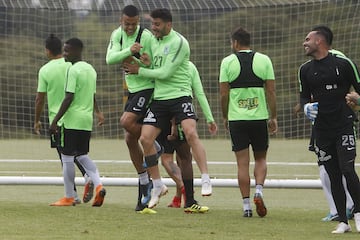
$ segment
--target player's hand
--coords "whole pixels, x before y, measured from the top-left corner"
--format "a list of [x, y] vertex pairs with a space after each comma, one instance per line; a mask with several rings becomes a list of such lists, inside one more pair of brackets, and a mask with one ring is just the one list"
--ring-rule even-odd
[[124, 70], [129, 74], [138, 74], [139, 68], [139, 66], [137, 62], [133, 62], [129, 63], [125, 62], [126, 63], [123, 63]]
[[150, 57], [147, 53], [143, 53], [140, 57], [140, 59], [141, 63], [145, 65], [145, 66], [149, 66], [151, 65], [151, 61]]
[[143, 46], [139, 44], [141, 43], [136, 42], [130, 47], [130, 52], [131, 50], [132, 54], [139, 53], [141, 49]]
[[104, 124], [105, 120], [104, 116], [102, 112], [97, 112], [96, 115], [98, 119], [98, 126], [102, 126]]
[[313, 102], [315, 103], [308, 103], [304, 105], [304, 113], [308, 119], [311, 119], [309, 120], [314, 121], [316, 119], [318, 112], [318, 102]]
[[40, 135], [41, 122], [39, 121], [37, 122], [35, 122], [34, 125], [34, 133], [38, 135]]
[[53, 121], [50, 125], [49, 130], [50, 134], [56, 134], [58, 130], [57, 125], [57, 123]]
[[216, 123], [214, 122], [210, 122], [212, 123], [208, 123], [208, 129], [211, 135], [215, 135], [217, 131], [218, 128]]
[[350, 92], [352, 93], [348, 93], [345, 98], [346, 99], [346, 103], [351, 107], [353, 108], [357, 106], [358, 99], [360, 98], [359, 94], [355, 92]]
[[269, 119], [268, 122], [268, 131], [270, 135], [271, 135], [275, 134], [278, 130], [278, 126], [277, 119], [275, 118], [271, 118], [273, 119]]

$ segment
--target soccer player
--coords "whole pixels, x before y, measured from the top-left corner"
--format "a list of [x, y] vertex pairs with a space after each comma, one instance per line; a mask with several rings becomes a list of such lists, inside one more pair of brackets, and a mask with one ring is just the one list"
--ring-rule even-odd
[[[190, 61], [189, 64], [189, 69], [191, 81], [191, 85], [195, 96], [196, 97], [205, 116], [210, 134], [215, 134], [217, 131], [217, 126], [213, 116], [207, 99], [202, 85], [200, 76], [198, 71], [195, 65]], [[183, 187], [183, 182], [182, 182], [180, 169], [173, 159], [174, 147], [170, 147], [170, 149], [164, 146], [165, 149], [163, 154], [161, 156], [161, 162], [164, 167], [171, 178], [175, 181], [177, 187], [177, 191], [172, 201], [168, 206], [178, 208], [181, 204], [181, 195], [185, 193]], [[201, 194], [204, 196], [210, 196], [212, 192], [209, 174], [208, 173], [207, 162], [197, 162], [197, 164], [201, 174], [202, 183], [202, 187]], [[182, 144], [183, 141], [185, 141], [182, 130], [181, 131], [181, 126], [177, 126], [178, 130], [176, 135], [167, 137], [169, 138], [173, 137], [172, 144], [170, 145]], [[183, 155], [192, 157], [190, 150], [188, 147], [189, 153]], [[177, 153], [176, 158], [178, 163], [182, 160], [180, 159]], [[180, 148], [185, 150], [188, 148]]]
[[[58, 201], [50, 205], [53, 206], [71, 206], [74, 200], [74, 196], [73, 192], [75, 175], [74, 164], [74, 158], [82, 165], [92, 180], [95, 188], [96, 194], [92, 206], [97, 207], [102, 206], [106, 192], [101, 182], [98, 170], [95, 164], [88, 155], [90, 138], [93, 125], [94, 109], [98, 119], [98, 125], [101, 126], [104, 122], [104, 117], [97, 104], [95, 96], [96, 90], [96, 82], [97, 74], [94, 68], [88, 63], [82, 60], [83, 42], [77, 38], [71, 38], [65, 42], [63, 52], [65, 60], [72, 63], [66, 74], [65, 93], [65, 97], [61, 104], [60, 108], [50, 125], [50, 132], [53, 134], [60, 132], [60, 146], [61, 158], [63, 162], [63, 174], [64, 180], [65, 196]], [[61, 118], [61, 125], [59, 131], [57, 125]]]
[[[129, 151], [130, 157], [137, 172], [139, 178], [138, 201], [134, 211], [143, 211], [146, 207], [150, 199], [150, 195], [152, 187], [152, 183], [145, 168], [143, 166], [143, 153], [138, 141], [141, 133], [142, 118], [143, 119], [152, 96], [154, 87], [154, 80], [149, 77], [142, 77], [125, 73], [126, 84], [129, 94], [124, 111], [120, 119], [120, 124], [125, 130], [125, 140]], [[150, 31], [139, 26], [140, 17], [138, 8], [133, 5], [128, 5], [124, 7], [120, 21], [121, 26], [112, 32], [106, 55], [106, 64], [117, 64], [127, 62], [138, 61], [139, 56], [144, 52], [150, 53], [150, 47], [152, 35]], [[158, 151], [160, 150], [158, 146]]]
[[[332, 196], [331, 189], [331, 183], [327, 172], [324, 166], [324, 162], [318, 161], [319, 170], [319, 174], [322, 185], [323, 190], [329, 206], [330, 211], [329, 211], [328, 215], [323, 218], [322, 217], [322, 221], [338, 221], [339, 219], [334, 201]], [[330, 28], [324, 25], [319, 25], [312, 28], [312, 31], [321, 31], [325, 33], [328, 37], [329, 45], [329, 53], [337, 55], [346, 56], [341, 52], [331, 48], [333, 38], [333, 34]], [[346, 195], [346, 206], [347, 216], [350, 220], [353, 216], [352, 212], [353, 210], [353, 202], [349, 193], [347, 189], [346, 182], [345, 178], [343, 176], [343, 182]], [[312, 125], [312, 129], [310, 141], [308, 150], [315, 152], [315, 131], [313, 125], [314, 121], [311, 121]], [[303, 111], [299, 102], [294, 109], [295, 113]]]
[[[199, 138], [196, 128], [196, 117], [192, 103], [192, 94], [191, 81], [189, 73], [189, 62], [190, 50], [188, 42], [183, 36], [172, 28], [172, 14], [168, 9], [162, 8], [153, 10], [150, 15], [152, 21], [151, 26], [152, 32], [155, 37], [151, 47], [152, 56], [151, 60], [147, 54], [143, 54], [140, 59], [148, 65], [151, 62], [153, 69], [141, 67], [137, 64], [126, 63], [125, 66], [127, 71], [132, 74], [137, 74], [140, 76], [154, 78], [155, 84], [153, 100], [150, 104], [148, 112], [144, 119], [140, 137], [140, 141], [143, 147], [145, 163], [150, 174], [153, 180], [154, 187], [151, 194], [151, 199], [149, 203], [149, 208], [155, 207], [158, 203], [161, 196], [165, 195], [168, 191], [166, 185], [162, 182], [158, 166], [158, 155], [154, 146], [154, 142], [156, 138], [160, 133], [162, 129], [166, 129], [171, 119], [175, 117], [175, 124], [181, 124], [187, 141], [191, 148], [196, 161], [206, 162], [206, 155], [205, 150]], [[184, 182], [185, 191], [191, 191], [193, 188], [190, 183]], [[186, 208], [191, 207], [202, 208], [194, 203], [194, 206], [185, 206]]]
[[342, 177], [344, 176], [347, 184], [348, 190], [354, 203], [354, 217], [357, 231], [360, 231], [360, 186], [359, 179], [354, 166], [356, 151], [356, 140], [354, 130], [354, 121], [356, 117], [353, 111], [346, 103], [345, 97], [351, 86], [358, 92], [360, 92], [360, 83], [357, 67], [350, 59], [340, 55], [330, 54], [329, 49], [331, 43], [328, 32], [320, 30], [315, 30], [308, 33], [303, 43], [304, 50], [306, 55], [312, 57], [312, 60], [308, 61], [300, 66], [298, 75], [300, 86], [300, 102], [304, 109], [304, 113], [310, 120], [314, 121], [315, 139], [316, 146], [315, 151], [318, 157], [318, 160], [322, 162], [329, 176], [331, 184], [331, 190], [339, 218], [339, 223], [336, 228], [332, 233], [339, 234], [351, 231], [346, 214], [346, 197]]
[[[47, 96], [48, 106], [48, 115], [49, 123], [51, 123], [57, 112], [65, 95], [64, 87], [65, 83], [65, 75], [67, 70], [71, 65], [71, 63], [65, 61], [62, 55], [62, 43], [60, 39], [53, 34], [49, 34], [51, 35], [46, 39], [45, 44], [46, 55], [50, 61], [40, 68], [38, 75], [38, 84], [37, 93], [35, 101], [35, 111], [34, 132], [39, 135], [41, 126], [40, 118], [44, 108], [46, 95]], [[93, 183], [81, 165], [80, 165], [76, 159], [75, 162], [85, 179], [85, 189], [83, 197], [83, 201], [86, 202], [90, 201], [93, 195]], [[51, 147], [56, 148], [61, 161], [61, 154], [58, 148], [58, 135], [51, 135]], [[76, 204], [81, 203], [76, 191], [76, 186], [74, 186], [74, 200]]]
[[257, 213], [260, 217], [264, 217], [268, 213], [263, 200], [263, 187], [267, 172], [266, 156], [267, 152], [269, 139], [268, 133], [273, 134], [277, 132], [277, 121], [274, 73], [272, 63], [268, 56], [250, 49], [250, 33], [240, 26], [231, 33], [231, 46], [234, 53], [222, 59], [219, 78], [220, 84], [220, 95], [222, 111], [225, 126], [230, 132], [232, 145], [232, 149], [235, 153], [238, 169], [238, 182], [243, 201], [244, 217], [252, 217], [252, 209], [250, 201], [249, 146], [251, 144], [255, 161], [254, 173], [256, 188], [253, 200], [256, 206]]

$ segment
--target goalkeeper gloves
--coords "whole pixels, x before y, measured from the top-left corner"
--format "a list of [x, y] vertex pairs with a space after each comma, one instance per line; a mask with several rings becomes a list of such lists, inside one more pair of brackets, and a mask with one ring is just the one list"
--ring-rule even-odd
[[308, 103], [304, 105], [304, 113], [308, 119], [311, 119], [309, 120], [314, 121], [316, 119], [318, 112], [318, 102], [313, 102], [315, 103]]

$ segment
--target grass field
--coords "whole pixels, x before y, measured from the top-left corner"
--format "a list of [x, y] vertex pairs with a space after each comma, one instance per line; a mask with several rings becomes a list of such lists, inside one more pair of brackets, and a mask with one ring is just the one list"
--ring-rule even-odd
[[[88, 204], [81, 204], [74, 207], [49, 207], [48, 204], [63, 196], [63, 187], [47, 185], [0, 185], [1, 194], [0, 239], [12, 240], [17, 239], [155, 239], [230, 239], [358, 239], [360, 235], [354, 232], [335, 237], [330, 232], [336, 226], [335, 222], [326, 223], [319, 221], [329, 212], [322, 189], [283, 189], [265, 188], [264, 193], [268, 214], [265, 218], [254, 217], [250, 219], [242, 218], [241, 196], [238, 189], [230, 187], [218, 187], [213, 189], [213, 195], [209, 197], [199, 197], [200, 188], [196, 187], [195, 196], [200, 203], [211, 207], [207, 214], [186, 214], [180, 209], [170, 209], [165, 206], [171, 201], [175, 189], [171, 187], [168, 195], [164, 196], [156, 209], [158, 214], [150, 215], [135, 214], [134, 210], [137, 191], [135, 187], [115, 186], [107, 186], [107, 195], [104, 205], [100, 208], [93, 208]], [[269, 154], [269, 178], [317, 178], [317, 165], [270, 165], [275, 162], [306, 163], [315, 162], [314, 156], [306, 150], [307, 141], [291, 141], [273, 140]], [[130, 165], [116, 164], [116, 160], [129, 160], [125, 144], [119, 140], [93, 140], [90, 155], [97, 160], [115, 160], [105, 164], [99, 162], [98, 166], [102, 175], [122, 177], [137, 177]], [[17, 140], [15, 141], [0, 141], [1, 159], [57, 159], [54, 151], [48, 148], [48, 140]], [[15, 176], [62, 176], [59, 162], [8, 163], [0, 162], [0, 175]], [[210, 161], [220, 161], [229, 162], [235, 160], [227, 140], [206, 140], [204, 144]], [[210, 176], [236, 178], [236, 165], [209, 165]], [[81, 185], [78, 192], [82, 192]]]

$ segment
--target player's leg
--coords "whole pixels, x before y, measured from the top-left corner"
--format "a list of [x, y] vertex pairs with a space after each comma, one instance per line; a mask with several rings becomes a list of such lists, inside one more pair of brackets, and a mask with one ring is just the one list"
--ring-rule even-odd
[[91, 131], [77, 131], [79, 132], [78, 136], [79, 136], [77, 147], [77, 153], [78, 153], [76, 157], [79, 162], [84, 168], [92, 180], [95, 188], [95, 198], [93, 202], [92, 206], [97, 207], [101, 206], [103, 203], [106, 193], [106, 191], [101, 181], [100, 176], [98, 169], [96, 165], [89, 156], [88, 154], [89, 150], [89, 144], [91, 135]]
[[327, 172], [323, 164], [320, 164], [319, 167], [319, 173], [320, 179], [324, 193], [328, 203], [330, 211], [328, 215], [326, 217], [322, 218], [322, 221], [338, 221], [339, 219], [334, 201], [332, 196], [331, 189], [331, 183]]
[[177, 141], [175, 147], [177, 154], [178, 159], [178, 163], [180, 167], [183, 181], [184, 184], [185, 196], [184, 211], [187, 213], [204, 213], [210, 210], [208, 207], [199, 205], [197, 201], [194, 198], [194, 186], [193, 181], [194, 179], [193, 174], [192, 159], [192, 155], [190, 150], [190, 146], [184, 141]]
[[205, 149], [198, 135], [196, 127], [196, 120], [194, 119], [189, 118], [181, 121], [181, 125], [185, 135], [186, 139], [186, 140], [191, 147], [193, 155], [195, 160], [202, 172], [201, 176], [202, 180], [202, 195], [205, 196], [210, 196], [212, 193], [212, 188], [210, 178], [207, 169], [207, 162]]
[[130, 158], [138, 174], [139, 181], [138, 186], [138, 200], [134, 211], [141, 211], [145, 208], [148, 203], [150, 199], [150, 194], [152, 187], [152, 183], [146, 170], [143, 166], [143, 154], [142, 149], [138, 141], [141, 133], [142, 120], [147, 108], [147, 106], [151, 97], [153, 90], [146, 90], [135, 93], [130, 94], [128, 98], [125, 106], [125, 110], [122, 115], [120, 119], [120, 124], [125, 130], [125, 141], [127, 145], [129, 152]]
[[61, 143], [59, 143], [59, 147], [57, 149], [61, 156], [60, 158], [62, 163], [63, 177], [64, 182], [65, 196], [56, 202], [49, 205], [54, 206], [74, 206], [74, 197], [75, 193], [74, 188], [75, 184], [74, 182], [75, 178], [74, 155], [76, 151], [76, 132], [71, 130], [63, 129], [57, 132], [63, 135], [60, 137], [65, 140]]
[[161, 161], [162, 165], [165, 169], [169, 176], [172, 178], [176, 185], [176, 193], [168, 207], [180, 208], [181, 206], [181, 199], [182, 193], [181, 189], [182, 189], [184, 184], [183, 183], [179, 166], [175, 163], [173, 157], [173, 153], [166, 153], [166, 149], [165, 151], [161, 156]]
[[161, 196], [165, 195], [169, 191], [165, 185], [162, 181], [158, 165], [158, 160], [159, 156], [156, 149], [154, 144], [156, 138], [161, 132], [160, 128], [151, 125], [145, 124], [142, 127], [140, 139], [139, 139], [143, 148], [145, 162], [147, 170], [150, 175], [152, 179], [153, 185], [151, 196], [151, 200], [149, 202], [148, 207], [151, 208], [155, 207], [158, 203]]
[[[347, 188], [349, 192], [354, 203], [354, 215], [356, 227], [357, 231], [360, 232], [360, 185], [359, 178], [355, 170], [356, 145], [355, 136], [352, 126], [348, 126], [350, 127], [345, 131], [341, 137], [337, 142], [337, 150], [339, 161], [340, 169], [342, 173], [346, 180]], [[339, 209], [338, 211], [340, 216]]]
[[333, 198], [339, 217], [339, 223], [336, 229], [331, 233], [343, 233], [347, 231], [350, 227], [346, 214], [346, 197], [345, 192], [342, 181], [342, 174], [340, 169], [339, 162], [337, 154], [336, 140], [333, 133], [330, 133], [317, 129], [316, 134], [316, 152], [319, 161], [323, 162], [325, 168], [330, 180], [331, 186], [331, 190]]
[[237, 165], [238, 184], [240, 192], [242, 197], [244, 214], [243, 213], [243, 217], [252, 217], [252, 209], [250, 201], [250, 184], [249, 163], [250, 159], [249, 154], [249, 142], [248, 127], [246, 123], [248, 121], [229, 121], [229, 129], [232, 145], [232, 150], [235, 154]]
[[352, 219], [353, 218], [354, 204], [354, 203], [350, 194], [348, 190], [346, 180], [344, 176], [343, 177], [343, 183], [345, 191], [346, 197], [346, 212], [348, 219]]
[[250, 160], [249, 155], [249, 148], [246, 148], [235, 152], [236, 159], [237, 163], [237, 172], [238, 184], [242, 197], [243, 201], [243, 205], [244, 217], [251, 217], [252, 215], [252, 210], [250, 200], [250, 184], [249, 163]]
[[254, 154], [255, 164], [254, 169], [255, 187], [254, 202], [256, 206], [256, 210], [258, 215], [262, 217], [266, 216], [267, 212], [267, 208], [265, 206], [263, 199], [263, 188], [265, 181], [267, 173], [267, 164], [266, 160], [267, 150], [269, 145], [269, 141], [267, 124], [267, 120], [260, 120], [256, 121], [249, 121], [249, 128], [248, 128], [250, 139], [251, 144]]
[[266, 216], [267, 212], [267, 208], [265, 206], [263, 199], [263, 188], [267, 172], [266, 153], [266, 151], [254, 151], [255, 166], [254, 167], [255, 187], [254, 202], [256, 206], [256, 210], [258, 215], [262, 217]]

